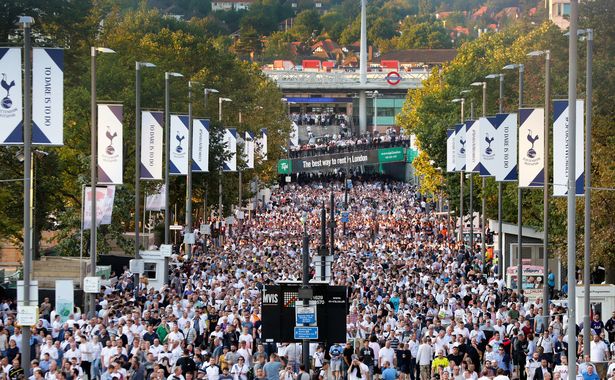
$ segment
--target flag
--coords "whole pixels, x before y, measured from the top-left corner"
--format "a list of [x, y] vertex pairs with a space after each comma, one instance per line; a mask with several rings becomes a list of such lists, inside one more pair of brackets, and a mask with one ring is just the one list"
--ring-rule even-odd
[[188, 169], [188, 150], [187, 146], [188, 142], [188, 125], [189, 119], [187, 115], [170, 115], [170, 138], [169, 147], [167, 147], [167, 151], [169, 154], [169, 175], [187, 175]]
[[209, 119], [193, 119], [193, 128], [192, 169], [193, 172], [208, 172], [209, 163], [208, 159], [209, 153]]
[[455, 129], [447, 129], [446, 134], [447, 132], [447, 172], [455, 172]]
[[122, 123], [123, 119], [123, 106], [116, 104], [98, 104], [98, 111], [98, 184], [123, 184], [123, 127]]
[[484, 177], [494, 176], [497, 163], [495, 159], [496, 157], [496, 153], [494, 149], [494, 146], [496, 131], [494, 124], [495, 117], [481, 117], [479, 120], [480, 130], [479, 141], [480, 163], [480, 175]]
[[236, 128], [229, 128], [225, 130], [223, 141], [225, 154], [229, 155], [229, 158], [224, 161], [223, 166], [224, 171], [237, 171], [237, 159], [236, 155], [237, 151], [237, 132]]
[[[96, 226], [104, 224], [111, 224], [112, 211], [114, 202], [115, 186], [109, 186], [107, 187], [96, 187]], [[82, 225], [84, 230], [91, 229], [91, 210], [92, 194], [91, 187], [87, 186], [84, 190], [84, 198], [82, 202], [83, 216]]]
[[257, 141], [258, 149], [259, 150], [261, 159], [266, 161], [267, 159], [268, 148], [267, 147], [267, 128], [262, 128], [261, 131], [261, 138]]
[[146, 111], [142, 111], [141, 126], [141, 143], [140, 166], [140, 179], [145, 180], [163, 180], [163, 143], [164, 139], [163, 120], [164, 115], [163, 112]]
[[519, 170], [519, 187], [543, 187], [544, 183], [544, 108], [521, 108], [519, 111], [519, 119], [520, 123], [519, 132], [519, 156], [518, 160]]
[[244, 154], [246, 158], [246, 168], [250, 169], [254, 169], [254, 154], [255, 148], [254, 133], [247, 131], [245, 132], [244, 147]]
[[298, 125], [294, 122], [293, 121], [291, 127], [292, 127], [289, 140], [289, 144], [291, 147], [295, 147], [299, 146], [299, 132]]
[[63, 85], [64, 53], [63, 49], [53, 48], [33, 48], [32, 62], [32, 143], [39, 145], [63, 145]]
[[517, 113], [510, 114], [497, 114], [492, 122], [495, 129], [495, 139], [492, 145], [495, 155], [495, 180], [504, 182], [517, 180]]
[[465, 122], [466, 132], [466, 142], [465, 146], [466, 152], [466, 166], [465, 171], [468, 172], [478, 173], [480, 170], [479, 132], [479, 124], [478, 120], [470, 120]]
[[0, 145], [8, 145], [23, 144], [23, 109], [22, 98], [23, 94], [22, 79], [22, 65], [21, 48], [0, 48], [0, 75], [1, 73], [0, 86]]
[[165, 209], [165, 190], [164, 186], [160, 186], [158, 193], [149, 195], [146, 197], [146, 201], [145, 210], [148, 211], [161, 211]]
[[462, 123], [455, 126], [455, 142], [454, 144], [456, 153], [455, 160], [455, 171], [465, 171], [466, 167], [466, 131], [465, 124]]
[[[555, 100], [553, 105], [554, 113], [553, 136], [553, 196], [566, 196], [568, 193], [568, 149], [569, 144], [568, 135], [568, 123], [569, 113], [567, 100]], [[575, 141], [576, 147], [575, 175], [576, 181], [576, 195], [580, 196], [584, 195], [584, 100], [577, 100], [576, 105], [576, 137]]]

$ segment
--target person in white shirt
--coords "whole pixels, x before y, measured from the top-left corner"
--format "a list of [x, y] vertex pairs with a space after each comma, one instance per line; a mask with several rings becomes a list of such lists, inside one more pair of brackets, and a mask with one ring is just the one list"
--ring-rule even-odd
[[368, 366], [360, 361], [357, 355], [353, 354], [351, 358], [352, 360], [351, 364], [348, 370], [348, 380], [360, 380], [368, 378], [369, 370]]
[[220, 369], [216, 364], [215, 358], [213, 357], [212, 357], [207, 365], [205, 365], [203, 369], [204, 369], [206, 375], [206, 379], [209, 380], [218, 380], [220, 376]]
[[40, 359], [42, 360], [43, 357], [45, 353], [49, 353], [50, 359], [54, 361], [58, 360], [58, 352], [57, 348], [53, 345], [53, 341], [50, 339], [48, 339], [45, 345], [41, 347], [40, 352]]
[[231, 369], [231, 374], [233, 375], [234, 379], [235, 380], [246, 380], [248, 379], [247, 375], [250, 368], [246, 363], [246, 361], [244, 357], [240, 356], [238, 359], [238, 362], [233, 365]]
[[70, 349], [65, 352], [63, 358], [69, 361], [73, 358], [77, 358], [78, 364], [81, 360], [81, 352], [77, 347], [75, 342], [71, 342], [70, 345]]
[[555, 366], [553, 372], [553, 377], [557, 374], [559, 374], [561, 379], [567, 379], [568, 377], [568, 367], [567, 356], [562, 354], [561, 359], [561, 364]]
[[168, 342], [180, 342], [184, 340], [185, 338], [184, 334], [180, 331], [179, 332], [179, 328], [177, 324], [175, 324], [172, 331], [168, 334], [167, 339]]
[[590, 359], [596, 366], [596, 372], [600, 378], [606, 378], [607, 368], [607, 363], [609, 360], [610, 352], [608, 346], [602, 339], [599, 335], [594, 335], [591, 343], [590, 344]]
[[419, 346], [416, 359], [417, 364], [420, 370], [420, 376], [421, 380], [426, 380], [430, 378], [431, 372], [431, 363], [433, 356], [433, 349], [430, 343], [431, 341], [429, 337], [423, 338], [423, 343]]
[[174, 369], [173, 373], [168, 376], [167, 380], [185, 380], [184, 376], [182, 374], [182, 370], [180, 366], [176, 366]]
[[395, 356], [395, 352], [396, 351], [391, 348], [391, 341], [386, 341], [385, 346], [386, 347], [381, 348], [379, 352], [378, 361], [379, 367], [382, 368], [385, 361], [389, 362], [392, 366], [393, 365]]

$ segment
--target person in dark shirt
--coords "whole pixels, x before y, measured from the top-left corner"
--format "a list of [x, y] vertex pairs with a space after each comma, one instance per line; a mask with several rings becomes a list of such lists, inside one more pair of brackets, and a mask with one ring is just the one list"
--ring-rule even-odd
[[354, 352], [353, 348], [350, 342], [347, 342], [345, 348], [344, 346], [343, 355], [343, 373], [346, 373], [347, 370], [350, 366], [352, 362], [352, 356]]
[[143, 340], [150, 342], [151, 345], [153, 345], [155, 339], [159, 339], [159, 338], [158, 334], [154, 331], [153, 325], [150, 324], [147, 328], [147, 332], [143, 334]]
[[194, 373], [196, 369], [196, 365], [194, 361], [190, 356], [189, 354], [190, 354], [189, 350], [185, 349], [184, 349], [182, 357], [181, 357], [177, 360], [176, 365], [179, 365], [182, 369], [182, 374]]
[[464, 355], [463, 353], [460, 353], [460, 348], [459, 350], [460, 344], [458, 343], [454, 343], [453, 346], [452, 353], [447, 356], [448, 361], [454, 361], [457, 366], [461, 366], [461, 362], [463, 361]]
[[397, 363], [398, 368], [401, 373], [405, 375], [407, 379], [410, 373], [411, 363], [411, 352], [408, 345], [403, 343], [401, 343], [396, 351]]
[[600, 335], [603, 332], [604, 328], [604, 324], [601, 320], [600, 318], [600, 314], [595, 313], [593, 318], [591, 322], [591, 328], [594, 332], [596, 335]]
[[9, 370], [8, 377], [9, 380], [16, 380], [21, 379], [24, 375], [24, 369], [20, 367], [20, 363], [18, 359], [13, 359], [12, 362], [12, 368]]
[[369, 372], [371, 376], [372, 375], [374, 371], [374, 353], [373, 349], [369, 346], [369, 341], [365, 340], [364, 343], [363, 347], [359, 350], [359, 357], [362, 362], [369, 368]]

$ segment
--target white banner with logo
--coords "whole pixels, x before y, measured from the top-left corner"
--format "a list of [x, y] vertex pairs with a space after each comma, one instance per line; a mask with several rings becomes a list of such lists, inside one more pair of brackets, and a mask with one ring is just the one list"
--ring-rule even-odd
[[0, 145], [8, 145], [23, 144], [23, 107], [22, 98], [23, 94], [22, 79], [22, 57], [21, 48], [0, 48], [0, 133]]
[[98, 104], [98, 184], [123, 184], [123, 128], [122, 124], [123, 118], [123, 106], [116, 104]]
[[478, 120], [469, 120], [465, 122], [466, 130], [466, 142], [465, 146], [466, 150], [466, 167], [465, 171], [468, 172], [478, 173], [480, 170], [479, 132], [479, 124]]
[[[568, 100], [555, 100], [553, 103], [554, 114], [553, 135], [553, 196], [566, 196], [568, 193], [568, 148], [569, 144], [568, 135], [568, 120], [569, 116], [568, 104]], [[575, 175], [576, 181], [576, 196], [584, 196], [584, 100], [577, 100], [576, 105], [576, 137], [575, 141], [576, 147]]]
[[63, 145], [63, 90], [64, 50], [56, 48], [33, 48], [32, 65], [32, 143], [38, 145]]
[[163, 123], [164, 113], [159, 111], [142, 111], [141, 118], [141, 142], [140, 165], [140, 180], [163, 180], [163, 150], [164, 134]]
[[521, 108], [519, 111], [519, 120], [520, 124], [519, 131], [519, 158], [518, 162], [519, 168], [519, 186], [525, 188], [540, 187], [544, 187], [544, 108]]
[[455, 129], [447, 129], [446, 134], [447, 132], [447, 141], [446, 139], [447, 145], [447, 172], [455, 172]]
[[465, 124], [462, 123], [455, 126], [455, 145], [454, 143], [456, 153], [455, 156], [455, 170], [459, 172], [460, 171], [465, 171], [466, 167], [466, 131]]
[[496, 181], [508, 182], [517, 180], [517, 113], [511, 113], [509, 114], [497, 114], [493, 120], [492, 124], [495, 129], [495, 140], [491, 143], [492, 148], [495, 153], [495, 177]]
[[73, 280], [61, 279], [63, 280], [55, 280], [55, 309], [56, 313], [60, 316], [62, 322], [65, 322], [69, 319], [70, 315], [74, 313], [74, 292], [75, 288]]
[[223, 143], [225, 154], [230, 156], [224, 161], [223, 166], [224, 171], [237, 171], [237, 132], [236, 128], [229, 128], [224, 131]]
[[291, 132], [289, 138], [289, 144], [291, 147], [295, 147], [299, 146], [299, 129], [297, 123], [293, 122], [291, 126]]
[[480, 133], [479, 140], [480, 162], [480, 176], [487, 177], [494, 176], [496, 163], [495, 157], [496, 157], [493, 145], [495, 138], [496, 131], [493, 124], [494, 117], [479, 117]]
[[[96, 226], [103, 225], [107, 225], [111, 223], [115, 192], [115, 186], [109, 186], [105, 187], [96, 187]], [[91, 210], [92, 194], [91, 187], [85, 187], [84, 198], [82, 203], [83, 211], [82, 213], [83, 217], [82, 223], [84, 231], [91, 228]]]
[[261, 131], [261, 135], [260, 139], [258, 139], [257, 143], [258, 149], [260, 153], [260, 158], [263, 160], [267, 160], [267, 155], [268, 151], [267, 144], [267, 128], [262, 128]]
[[170, 159], [169, 162], [169, 175], [187, 175], [188, 169], [188, 126], [189, 119], [187, 115], [170, 115], [170, 140], [168, 150]]
[[207, 119], [193, 119], [193, 127], [192, 168], [192, 172], [208, 172], [209, 160], [209, 129], [210, 121]]
[[246, 131], [244, 141], [244, 154], [246, 162], [246, 169], [254, 169], [255, 165], [255, 144], [254, 135], [251, 131]]

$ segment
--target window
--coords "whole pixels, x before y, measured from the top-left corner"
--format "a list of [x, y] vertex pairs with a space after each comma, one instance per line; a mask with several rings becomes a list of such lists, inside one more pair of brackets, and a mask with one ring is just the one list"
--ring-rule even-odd
[[154, 280], [157, 278], [157, 273], [156, 268], [157, 270], [157, 264], [155, 263], [144, 263], [144, 274], [143, 274], [146, 278]]
[[393, 107], [378, 107], [377, 114], [378, 117], [394, 117], [395, 115], [395, 108]]

